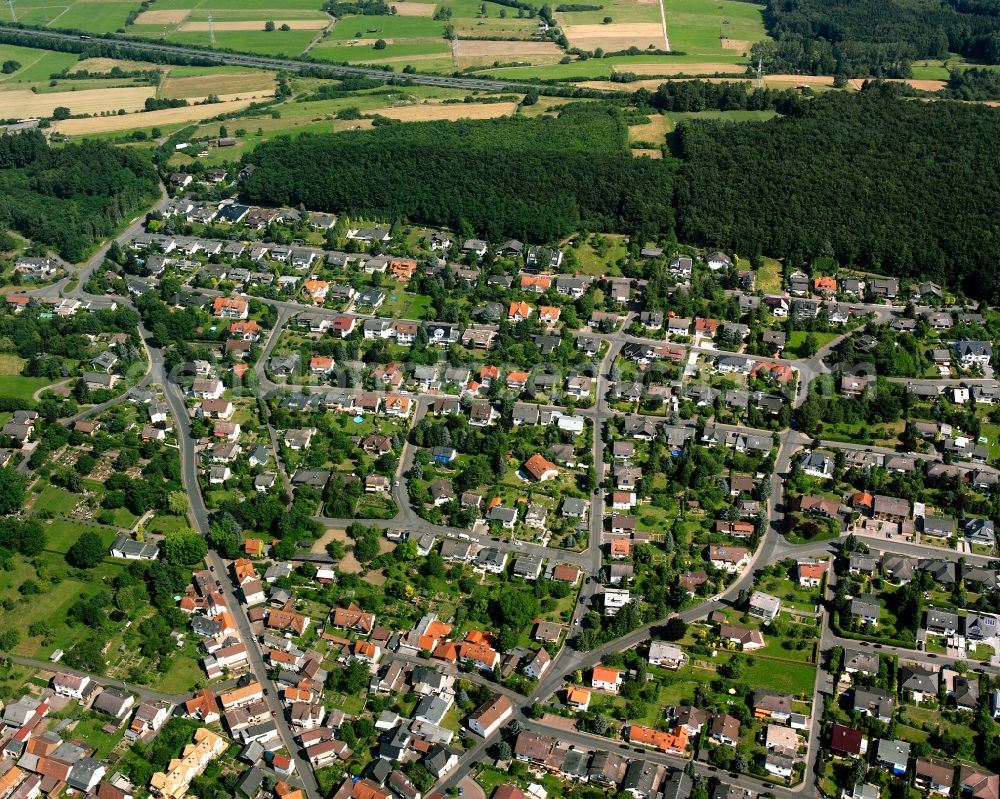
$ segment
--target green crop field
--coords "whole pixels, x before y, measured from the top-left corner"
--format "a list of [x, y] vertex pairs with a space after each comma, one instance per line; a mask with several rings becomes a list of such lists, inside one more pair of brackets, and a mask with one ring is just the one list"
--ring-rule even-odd
[[0, 45], [0, 57], [3, 61], [14, 60], [21, 64], [21, 68], [10, 74], [0, 74], [0, 85], [4, 88], [17, 88], [16, 83], [28, 83], [48, 80], [50, 75], [73, 66], [79, 60], [76, 54], [54, 52], [38, 49], [13, 46], [14, 45]]
[[442, 39], [434, 41], [406, 41], [388, 44], [384, 49], [377, 50], [371, 45], [348, 46], [336, 41], [325, 42], [309, 51], [318, 59], [333, 61], [381, 61], [390, 58], [432, 54], [447, 54], [449, 50], [448, 42]]
[[612, 0], [612, 2], [604, 2], [600, 10], [588, 11], [558, 12], [559, 19], [566, 25], [591, 24], [597, 24], [602, 23], [605, 17], [611, 17], [614, 23], [649, 22], [660, 23], [660, 8], [658, 3], [639, 3], [634, 0]]
[[[216, 47], [250, 53], [279, 56], [294, 56], [300, 54], [317, 35], [317, 31], [268, 31], [216, 31], [215, 36]], [[179, 44], [193, 44], [210, 47], [211, 41], [209, 32], [174, 32], [166, 38], [171, 42]]]
[[723, 47], [723, 36], [734, 43], [745, 42], [748, 50], [751, 43], [768, 38], [763, 23], [763, 6], [732, 0], [714, 0], [710, 4], [704, 0], [663, 0], [671, 49], [713, 60], [727, 60], [739, 58], [743, 51], [743, 46], [732, 49]]
[[95, 33], [105, 33], [124, 28], [126, 19], [131, 11], [138, 8], [138, 3], [128, 2], [100, 2], [76, 2], [63, 14], [53, 19], [50, 26], [75, 29]]
[[369, 39], [403, 39], [422, 38], [443, 39], [444, 23], [430, 18], [390, 16], [345, 16], [337, 22], [331, 30], [328, 38], [332, 40]]

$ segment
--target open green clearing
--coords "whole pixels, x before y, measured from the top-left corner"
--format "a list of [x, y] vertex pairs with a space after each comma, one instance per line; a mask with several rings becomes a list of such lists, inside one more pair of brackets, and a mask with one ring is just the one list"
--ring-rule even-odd
[[601, 4], [602, 8], [598, 10], [586, 11], [559, 12], [558, 17], [565, 25], [594, 24], [601, 24], [606, 17], [611, 17], [614, 23], [635, 23], [646, 22], [657, 23], [661, 21], [659, 5], [655, 3], [638, 3], [634, 0], [613, 0]]
[[[65, 562], [65, 554], [84, 531], [90, 530], [98, 533], [106, 544], [113, 540], [114, 532], [57, 519], [46, 526], [46, 549], [30, 561], [19, 555], [12, 557], [10, 570], [0, 572], [0, 593], [14, 602], [12, 608], [0, 607], [0, 629], [17, 629], [23, 637], [15, 652], [27, 656], [47, 656], [57, 648], [68, 649], [76, 642], [92, 635], [92, 631], [84, 625], [68, 626], [67, 611], [78, 600], [96, 593], [124, 567], [108, 558], [94, 569], [83, 571], [73, 569]], [[46, 644], [39, 638], [28, 637], [27, 630], [36, 621], [47, 622], [52, 630], [51, 640]], [[18, 589], [30, 579], [42, 587], [41, 593], [22, 596]]]
[[52, 73], [59, 72], [70, 67], [77, 62], [78, 58], [77, 54], [55, 52], [32, 48], [19, 47], [14, 45], [0, 44], [0, 61], [14, 60], [21, 64], [21, 68], [10, 74], [0, 74], [0, 83], [7, 88], [15, 88], [12, 84], [40, 81], [46, 81]]
[[[250, 53], [290, 57], [300, 54], [315, 37], [317, 32], [299, 30], [267, 32], [269, 31], [215, 31], [216, 47]], [[170, 34], [166, 39], [177, 44], [193, 44], [207, 47], [211, 45], [210, 34], [206, 32], [179, 32]]]
[[[663, 0], [669, 39], [672, 49], [682, 51], [689, 55], [697, 55], [713, 60], [738, 60], [751, 43], [768, 38], [763, 23], [763, 6], [731, 0], [718, 0], [708, 3], [703, 0]], [[733, 44], [746, 43], [737, 47], [724, 47], [724, 37]]]
[[[805, 331], [793, 331], [787, 338], [785, 354], [792, 357], [799, 358], [806, 357], [800, 350], [806, 338], [810, 334]], [[817, 347], [821, 348], [840, 335], [839, 333], [832, 333], [816, 332], [812, 334], [816, 341]]]
[[16, 355], [4, 354], [0, 356], [0, 397], [30, 401], [34, 393], [52, 382], [47, 377], [26, 377], [19, 375], [26, 361]]

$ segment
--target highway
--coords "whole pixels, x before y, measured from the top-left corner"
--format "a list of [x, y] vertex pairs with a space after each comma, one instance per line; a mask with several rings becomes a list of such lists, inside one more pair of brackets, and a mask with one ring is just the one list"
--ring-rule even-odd
[[[137, 58], [142, 58], [143, 54], [156, 53], [203, 60], [207, 62], [290, 72], [314, 71], [332, 78], [345, 77], [365, 78], [387, 82], [395, 80], [407, 81], [414, 84], [483, 91], [514, 91], [523, 92], [531, 88], [551, 92], [552, 86], [498, 79], [436, 75], [415, 72], [403, 74], [379, 69], [342, 65], [291, 58], [279, 58], [209, 50], [137, 39], [100, 36], [90, 36], [85, 44], [127, 48], [135, 52]], [[0, 25], [0, 32], [14, 33], [38, 39], [41, 47], [48, 41], [69, 41], [82, 44], [80, 36], [41, 29]], [[621, 92], [606, 92], [611, 96]]]

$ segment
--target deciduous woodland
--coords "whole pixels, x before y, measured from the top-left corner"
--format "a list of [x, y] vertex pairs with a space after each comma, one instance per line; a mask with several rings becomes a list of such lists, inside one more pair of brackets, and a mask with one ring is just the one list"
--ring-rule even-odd
[[124, 148], [115, 148], [103, 142], [88, 141], [51, 149], [40, 132], [15, 135], [0, 137], [0, 225], [16, 230], [37, 243], [57, 250], [62, 257], [71, 262], [82, 260], [88, 249], [114, 233], [122, 223], [148, 207], [156, 193], [157, 174], [146, 156]]
[[498, 240], [509, 236], [531, 241], [550, 241], [583, 226], [639, 232], [654, 237], [672, 229], [672, 162], [632, 158], [627, 147], [627, 127], [617, 109], [578, 105], [564, 111], [557, 119], [548, 118], [426, 123], [379, 126], [373, 130], [272, 140], [259, 146], [249, 159], [259, 166], [245, 187], [247, 200], [258, 203], [303, 204], [310, 208], [364, 215], [402, 216]]
[[997, 301], [1000, 289], [994, 254], [1000, 245], [997, 210], [1000, 205], [1000, 166], [994, 144], [1000, 140], [1000, 113], [994, 108], [948, 102], [925, 103], [896, 97], [891, 89], [874, 87], [855, 96], [831, 93], [805, 105], [800, 115], [764, 122], [684, 124], [677, 130], [676, 153], [684, 162], [676, 187], [678, 239], [725, 247], [745, 254], [773, 254], [799, 264], [823, 254], [888, 275], [924, 277], [964, 288], [970, 295]]
[[706, 121], [681, 123], [672, 144], [681, 163], [629, 158], [624, 148], [624, 128], [617, 110], [569, 110], [556, 119], [517, 119], [385, 126], [369, 131], [268, 142], [247, 158], [259, 166], [246, 188], [249, 201], [298, 205], [329, 211], [411, 218], [501, 240], [509, 235], [531, 241], [555, 240], [582, 225], [645, 235], [676, 234], [679, 240], [753, 255], [770, 254], [801, 264], [820, 255], [892, 275], [924, 277], [962, 287], [972, 295], [996, 300], [1000, 293], [1000, 281], [986, 259], [1000, 247], [995, 208], [1000, 207], [1000, 167], [993, 146], [1000, 138], [1000, 113], [996, 109], [946, 102], [926, 103], [901, 97], [892, 88], [873, 86], [855, 96], [832, 93], [804, 103], [783, 103], [786, 116], [771, 121], [731, 123]]
[[946, 58], [950, 52], [991, 63], [1000, 62], [1000, 5], [994, 0], [946, 0], [938, 4], [923, 0], [770, 0], [763, 19], [776, 43], [763, 43], [755, 49], [755, 55], [763, 55], [768, 71], [908, 77], [911, 61], [923, 58]]

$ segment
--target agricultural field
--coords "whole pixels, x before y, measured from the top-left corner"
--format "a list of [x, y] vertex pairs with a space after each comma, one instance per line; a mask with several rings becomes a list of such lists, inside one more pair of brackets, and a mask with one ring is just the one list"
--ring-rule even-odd
[[743, 59], [754, 42], [768, 38], [763, 23], [763, 6], [731, 0], [719, 0], [710, 4], [700, 0], [663, 0], [671, 49], [685, 52], [689, 58], [697, 57], [706, 62], [733, 62]]
[[50, 3], [45, 0], [13, 0], [13, 11], [17, 21], [25, 24], [74, 29], [92, 33], [105, 33], [123, 30], [128, 16], [131, 12], [139, 8], [139, 0], [56, 0]]

